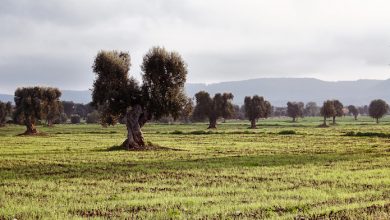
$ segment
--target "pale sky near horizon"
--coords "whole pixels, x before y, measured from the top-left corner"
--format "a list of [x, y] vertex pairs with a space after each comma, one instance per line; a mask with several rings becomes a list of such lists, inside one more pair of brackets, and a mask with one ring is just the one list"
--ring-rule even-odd
[[132, 60], [131, 74], [140, 79], [140, 64], [143, 56], [151, 46], [163, 46], [167, 49], [179, 52], [187, 62], [189, 71], [188, 82], [197, 82], [208, 83], [266, 77], [312, 77], [331, 81], [365, 79], [390, 79], [390, 1], [386, 0], [237, 0], [69, 0], [2, 0], [0, 10], [0, 93], [12, 93], [18, 86], [41, 85], [55, 86], [64, 89], [84, 90], [91, 87], [94, 77], [91, 68], [94, 57], [99, 50], [121, 50], [130, 52]]

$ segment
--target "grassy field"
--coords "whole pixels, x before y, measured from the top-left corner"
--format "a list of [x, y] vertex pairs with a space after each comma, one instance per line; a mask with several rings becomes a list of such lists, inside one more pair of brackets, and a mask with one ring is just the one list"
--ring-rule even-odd
[[341, 219], [390, 219], [390, 118], [385, 118], [378, 126], [372, 119], [362, 118], [357, 121], [347, 117], [339, 120], [338, 125], [327, 128], [319, 128], [321, 118], [306, 118], [292, 124], [289, 119], [271, 119], [259, 121], [259, 129], [250, 130], [248, 121], [220, 123], [218, 129], [208, 132], [206, 124], [174, 125], [147, 124], [144, 130], [146, 140], [170, 149], [147, 151], [125, 151], [118, 148], [125, 138], [126, 130], [123, 125], [107, 128], [96, 125], [58, 125], [52, 128], [38, 127], [48, 135], [31, 137], [17, 136], [26, 129], [21, 126], [9, 126], [0, 128], [0, 219], [69, 219], [90, 218], [105, 219], [110, 218], [199, 219], [291, 219], [303, 217], [311, 219]]

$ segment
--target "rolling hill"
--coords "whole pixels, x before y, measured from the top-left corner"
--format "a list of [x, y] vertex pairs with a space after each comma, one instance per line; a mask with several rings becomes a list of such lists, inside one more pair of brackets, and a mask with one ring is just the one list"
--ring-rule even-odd
[[[231, 92], [235, 95], [234, 103], [242, 105], [245, 96], [257, 94], [263, 96], [275, 106], [285, 106], [288, 101], [304, 101], [302, 102], [315, 101], [320, 105], [325, 99], [339, 99], [343, 104], [366, 105], [372, 100], [380, 98], [390, 102], [390, 79], [386, 80], [371, 80], [341, 81], [333, 82], [320, 80], [312, 78], [260, 78], [248, 80], [236, 81], [209, 84], [197, 83], [186, 83], [186, 92], [192, 98], [198, 91], [204, 90], [212, 94], [219, 92]], [[87, 103], [91, 101], [91, 91], [87, 90], [81, 91], [67, 90], [63, 90], [62, 100], [70, 100], [79, 103]], [[0, 94], [0, 100], [5, 101], [13, 101], [13, 95]]]

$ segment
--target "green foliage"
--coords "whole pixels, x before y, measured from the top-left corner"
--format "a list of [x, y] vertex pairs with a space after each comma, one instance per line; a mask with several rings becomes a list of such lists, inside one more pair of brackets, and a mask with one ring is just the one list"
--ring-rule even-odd
[[93, 66], [93, 72], [97, 75], [93, 85], [92, 96], [92, 105], [96, 107], [100, 106], [104, 106], [106, 116], [107, 115], [119, 116], [125, 114], [128, 107], [140, 101], [140, 89], [137, 82], [131, 77], [129, 77], [128, 72], [130, 68], [130, 56], [127, 52], [109, 51], [100, 51], [96, 57]]
[[256, 120], [260, 118], [266, 118], [270, 116], [271, 112], [271, 106], [269, 102], [264, 99], [264, 98], [257, 95], [252, 96], [254, 97], [247, 96], [244, 100], [244, 103], [245, 115], [250, 121], [252, 120]]
[[142, 98], [145, 103], [145, 107], [148, 111], [148, 114], [157, 120], [163, 116], [171, 116], [175, 119], [179, 117], [180, 112], [187, 100], [184, 91], [184, 86], [187, 74], [187, 66], [179, 53], [175, 52], [168, 52], [165, 48], [159, 47], [152, 47], [143, 58], [143, 62], [141, 66], [143, 82], [142, 89]]

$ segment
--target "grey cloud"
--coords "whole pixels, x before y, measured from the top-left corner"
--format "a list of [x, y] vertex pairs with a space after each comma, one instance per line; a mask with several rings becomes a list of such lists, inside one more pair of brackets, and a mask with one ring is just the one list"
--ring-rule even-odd
[[288, 0], [281, 2], [277, 1], [191, 0], [131, 0], [71, 0], [67, 1], [53, 0], [3, 0], [0, 9], [0, 75], [3, 80], [0, 83], [0, 93], [11, 93], [16, 86], [28, 84], [49, 84], [68, 89], [86, 89], [92, 85], [93, 77], [90, 66], [97, 51], [103, 49], [116, 49], [130, 52], [133, 64], [131, 73], [139, 78], [139, 66], [143, 55], [151, 46], [158, 45], [180, 52], [189, 65], [189, 80], [193, 82], [213, 82], [261, 77], [316, 77], [327, 80], [366, 78], [388, 78], [388, 64], [390, 60], [390, 32], [386, 21], [390, 20], [390, 14], [385, 10], [390, 4], [386, 1], [376, 0], [371, 3], [345, 0], [329, 3], [320, 0], [300, 1]]

